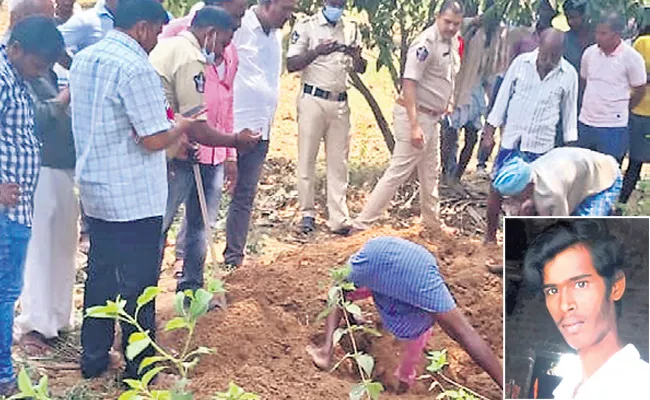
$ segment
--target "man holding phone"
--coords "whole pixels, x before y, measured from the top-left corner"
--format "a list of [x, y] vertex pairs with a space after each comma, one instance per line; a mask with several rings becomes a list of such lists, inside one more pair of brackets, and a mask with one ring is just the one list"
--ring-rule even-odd
[[325, 140], [327, 169], [327, 204], [329, 215], [329, 227], [336, 234], [348, 234], [351, 225], [346, 200], [348, 181], [347, 161], [349, 146], [350, 112], [347, 100], [347, 78], [349, 70], [359, 73], [365, 72], [368, 63], [361, 57], [361, 49], [357, 41], [360, 37], [356, 24], [343, 20], [342, 15], [347, 2], [346, 0], [324, 0], [324, 6], [321, 11], [297, 24], [291, 36], [287, 62], [288, 72], [302, 71], [302, 81], [298, 103], [298, 189], [300, 206], [303, 216], [301, 229], [306, 235], [315, 229], [314, 189], [315, 185], [315, 164], [321, 141]]
[[[195, 14], [189, 30], [181, 32], [177, 36], [162, 40], [150, 55], [150, 60], [161, 77], [168, 101], [174, 112], [206, 121], [210, 128], [228, 134], [233, 132], [224, 132], [217, 118], [210, 118], [206, 111], [205, 91], [207, 67], [214, 65], [230, 42], [233, 34], [234, 21], [230, 13], [219, 7], [205, 7]], [[199, 201], [198, 191], [203, 189], [206, 199], [215, 199], [217, 204], [208, 203], [210, 218], [212, 219], [218, 207], [219, 196], [216, 192], [221, 191], [224, 174], [224, 150], [212, 147], [200, 146], [196, 155], [174, 154], [168, 164], [168, 195], [166, 212], [163, 221], [163, 244], [180, 205], [184, 203], [187, 222], [183, 266], [183, 271], [177, 287], [178, 291], [195, 290], [203, 286], [203, 266], [206, 256], [208, 239]], [[247, 129], [235, 135], [237, 145], [256, 144], [257, 138]], [[195, 180], [193, 162], [198, 162], [202, 180], [202, 188], [198, 188]], [[208, 226], [214, 221], [208, 221]]]

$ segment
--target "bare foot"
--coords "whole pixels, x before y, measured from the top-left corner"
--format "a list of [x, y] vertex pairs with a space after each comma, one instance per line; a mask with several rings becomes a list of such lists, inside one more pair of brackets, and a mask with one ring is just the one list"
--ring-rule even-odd
[[332, 354], [323, 347], [318, 347], [310, 345], [305, 348], [307, 352], [312, 358], [313, 363], [320, 369], [323, 370], [327, 370], [330, 368], [331, 358]]
[[52, 347], [47, 343], [47, 339], [41, 334], [35, 331], [31, 331], [21, 336], [18, 344], [25, 354], [30, 357], [41, 357], [47, 355], [53, 351]]

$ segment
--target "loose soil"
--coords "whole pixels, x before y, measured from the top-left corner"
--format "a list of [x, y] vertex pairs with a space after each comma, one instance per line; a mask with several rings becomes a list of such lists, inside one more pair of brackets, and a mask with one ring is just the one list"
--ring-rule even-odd
[[[322, 372], [313, 366], [304, 349], [311, 341], [320, 341], [322, 324], [315, 319], [325, 305], [328, 270], [342, 265], [369, 238], [380, 235], [396, 235], [424, 245], [438, 257], [441, 269], [459, 305], [474, 327], [489, 344], [495, 353], [501, 355], [503, 350], [502, 331], [502, 284], [500, 278], [487, 272], [484, 264], [489, 260], [500, 259], [500, 247], [485, 246], [475, 240], [442, 236], [426, 239], [426, 234], [418, 228], [396, 231], [389, 228], [381, 228], [349, 238], [332, 239], [326, 244], [311, 244], [284, 252], [275, 259], [254, 264], [237, 271], [227, 278], [229, 307], [227, 312], [211, 313], [200, 322], [194, 343], [216, 348], [216, 355], [205, 357], [197, 368], [192, 385], [200, 399], [226, 387], [231, 379], [247, 390], [260, 394], [264, 399], [344, 399], [357, 378], [353, 365], [344, 363], [338, 371], [332, 373]], [[456, 343], [437, 328], [427, 348], [433, 349], [448, 349], [450, 366], [446, 372], [449, 377], [490, 398], [501, 398], [501, 391]], [[376, 358], [376, 378], [388, 387], [396, 384], [392, 374], [399, 361], [399, 343], [387, 333], [380, 338], [362, 338], [361, 348]], [[388, 394], [382, 398], [431, 399], [427, 384], [419, 381], [408, 395]], [[162, 341], [167, 347], [180, 348], [181, 342], [172, 335], [163, 335]], [[163, 300], [159, 314], [162, 320], [173, 316], [171, 305]], [[370, 302], [364, 302], [364, 312], [372, 312], [372, 319], [381, 329], [381, 324]], [[345, 353], [339, 347], [336, 356], [340, 358]]]

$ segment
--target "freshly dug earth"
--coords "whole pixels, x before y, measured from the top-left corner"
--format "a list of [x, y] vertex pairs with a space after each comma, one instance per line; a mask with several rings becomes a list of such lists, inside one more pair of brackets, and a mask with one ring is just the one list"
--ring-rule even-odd
[[[275, 258], [242, 268], [227, 278], [229, 307], [227, 311], [210, 313], [199, 323], [194, 344], [215, 348], [216, 354], [203, 358], [192, 380], [197, 398], [205, 398], [227, 387], [230, 380], [249, 391], [257, 393], [264, 399], [345, 399], [358, 377], [353, 364], [344, 364], [334, 373], [323, 372], [314, 367], [304, 349], [311, 341], [322, 341], [322, 321], [316, 321], [316, 316], [324, 308], [330, 269], [340, 266], [371, 237], [382, 235], [400, 236], [424, 245], [437, 256], [442, 271], [459, 305], [472, 324], [500, 358], [503, 351], [502, 330], [502, 285], [500, 277], [490, 274], [485, 267], [486, 261], [501, 260], [501, 249], [496, 246], [484, 246], [477, 240], [440, 236], [427, 240], [419, 228], [398, 231], [388, 228], [381, 228], [352, 237], [329, 240], [326, 245], [316, 243], [289, 250]], [[436, 328], [428, 347], [433, 350], [448, 348], [449, 366], [445, 372], [448, 377], [491, 399], [502, 398], [501, 391], [456, 343]], [[381, 398], [430, 399], [435, 395], [427, 391], [430, 382], [418, 382], [408, 395], [397, 395], [389, 388], [396, 383], [392, 375], [399, 361], [399, 345], [390, 334], [385, 332], [381, 338], [361, 338], [361, 348], [376, 358], [376, 378], [390, 389]], [[173, 311], [169, 302], [160, 301], [160, 321], [172, 318]], [[181, 338], [174, 335], [162, 335], [161, 340], [168, 347], [181, 348]], [[372, 319], [382, 328], [370, 301], [361, 303], [364, 312], [372, 312]], [[339, 360], [345, 353], [339, 347], [335, 355]], [[443, 386], [450, 388], [443, 380]]]

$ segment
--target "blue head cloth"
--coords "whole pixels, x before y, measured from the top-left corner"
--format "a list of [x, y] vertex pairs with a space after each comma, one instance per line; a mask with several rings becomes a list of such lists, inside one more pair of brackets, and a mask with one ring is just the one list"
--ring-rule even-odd
[[492, 182], [494, 189], [504, 196], [512, 196], [517, 195], [522, 192], [531, 180], [532, 176], [532, 169], [529, 164], [519, 157], [513, 157], [508, 159], [498, 171]]

